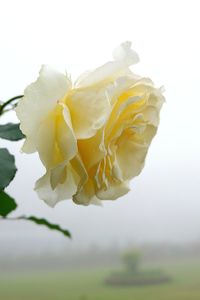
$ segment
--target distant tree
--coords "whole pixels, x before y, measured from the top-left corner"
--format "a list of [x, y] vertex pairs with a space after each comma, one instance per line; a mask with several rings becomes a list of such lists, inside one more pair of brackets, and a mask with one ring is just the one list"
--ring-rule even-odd
[[141, 253], [137, 250], [131, 250], [127, 252], [122, 256], [122, 259], [127, 271], [130, 273], [134, 274], [138, 272], [139, 271], [139, 267], [141, 259]]

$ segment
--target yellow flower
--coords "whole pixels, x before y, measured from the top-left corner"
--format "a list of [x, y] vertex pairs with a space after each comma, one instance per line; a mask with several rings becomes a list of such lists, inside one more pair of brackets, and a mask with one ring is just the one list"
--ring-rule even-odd
[[140, 77], [132, 73], [128, 66], [138, 62], [138, 56], [131, 48], [131, 43], [127, 42], [120, 45], [113, 53], [114, 59], [93, 71], [81, 76], [73, 86], [67, 75], [56, 71], [47, 66], [42, 66], [38, 80], [26, 88], [23, 99], [19, 103], [16, 109], [17, 115], [21, 123], [21, 130], [27, 136], [22, 150], [27, 153], [38, 151], [41, 160], [46, 169], [45, 175], [38, 180], [35, 188], [40, 198], [53, 207], [59, 201], [72, 198], [75, 203], [87, 205], [91, 203], [97, 203], [101, 200], [113, 200], [129, 192], [129, 181], [140, 173], [143, 167], [148, 148], [156, 132], [159, 121], [159, 112], [164, 100], [160, 89], [156, 89], [150, 79]]

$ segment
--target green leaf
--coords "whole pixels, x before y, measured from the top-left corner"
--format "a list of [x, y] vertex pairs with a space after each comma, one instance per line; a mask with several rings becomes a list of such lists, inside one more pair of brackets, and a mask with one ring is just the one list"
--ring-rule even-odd
[[0, 138], [6, 139], [12, 141], [17, 141], [22, 139], [25, 138], [25, 137], [21, 131], [19, 125], [19, 124], [8, 123], [4, 125], [0, 125]]
[[14, 177], [17, 170], [15, 164], [15, 160], [14, 156], [10, 154], [8, 150], [4, 148], [1, 148], [0, 151], [0, 191], [4, 189], [7, 185], [8, 186]]
[[55, 230], [61, 232], [63, 235], [68, 237], [71, 238], [71, 235], [69, 231], [67, 230], [62, 229], [59, 225], [49, 223], [47, 220], [38, 218], [33, 216], [28, 217], [24, 216], [19, 218], [22, 219], [34, 222], [35, 223], [38, 225], [43, 225], [47, 227], [52, 230]]
[[17, 205], [14, 199], [9, 196], [8, 194], [3, 191], [1, 191], [0, 194], [0, 215], [4, 217], [5, 217], [11, 212], [16, 209]]

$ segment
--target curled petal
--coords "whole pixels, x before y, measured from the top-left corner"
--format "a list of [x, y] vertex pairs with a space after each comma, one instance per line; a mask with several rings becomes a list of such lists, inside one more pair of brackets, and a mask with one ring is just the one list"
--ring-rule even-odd
[[96, 205], [98, 202], [96, 198], [95, 193], [94, 185], [91, 179], [88, 179], [86, 183], [79, 189], [77, 193], [73, 196], [73, 200], [76, 204], [87, 205], [91, 204], [92, 201]]
[[23, 133], [26, 135], [27, 139], [24, 145], [23, 151], [29, 153], [36, 151], [35, 143], [37, 134], [37, 131], [41, 121], [54, 109], [59, 99], [62, 98], [71, 87], [71, 83], [69, 79], [63, 74], [59, 72], [54, 70], [48, 66], [44, 65], [41, 69], [38, 79], [27, 87], [24, 92], [24, 97], [20, 100], [18, 105], [16, 109], [16, 113], [21, 123], [20, 127]]
[[137, 63], [139, 61], [139, 57], [135, 51], [131, 49], [131, 42], [124, 42], [126, 43], [122, 43], [119, 47], [114, 50], [113, 55], [114, 61], [111, 61], [107, 63], [93, 71], [88, 74], [88, 72], [83, 78], [83, 76], [77, 81], [76, 86], [81, 87], [95, 84], [110, 78], [117, 76], [130, 66]]
[[50, 170], [42, 177], [36, 182], [35, 189], [38, 194], [39, 197], [46, 202], [49, 206], [53, 207], [59, 202], [63, 200], [70, 199], [71, 199], [74, 194], [76, 193], [77, 187], [77, 183], [75, 179], [74, 173], [70, 165], [69, 164], [66, 168], [65, 180], [61, 183], [57, 184], [56, 188], [52, 189], [51, 178], [51, 172]]
[[122, 182], [120, 183], [113, 184], [109, 185], [106, 189], [101, 189], [97, 191], [97, 197], [102, 200], [114, 200], [118, 198], [123, 196], [129, 192], [130, 190], [128, 183], [129, 182]]

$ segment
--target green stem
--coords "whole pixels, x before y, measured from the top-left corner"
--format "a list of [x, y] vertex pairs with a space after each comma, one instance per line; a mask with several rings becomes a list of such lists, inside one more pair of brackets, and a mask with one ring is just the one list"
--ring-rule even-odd
[[2, 115], [4, 111], [5, 107], [12, 103], [12, 102], [17, 100], [23, 97], [23, 95], [19, 95], [19, 96], [12, 97], [12, 98], [3, 103], [0, 107], [0, 115]]
[[0, 220], [3, 221], [13, 221], [22, 220], [26, 218], [23, 216], [18, 216], [20, 217], [15, 217], [11, 218], [7, 217], [0, 217]]

